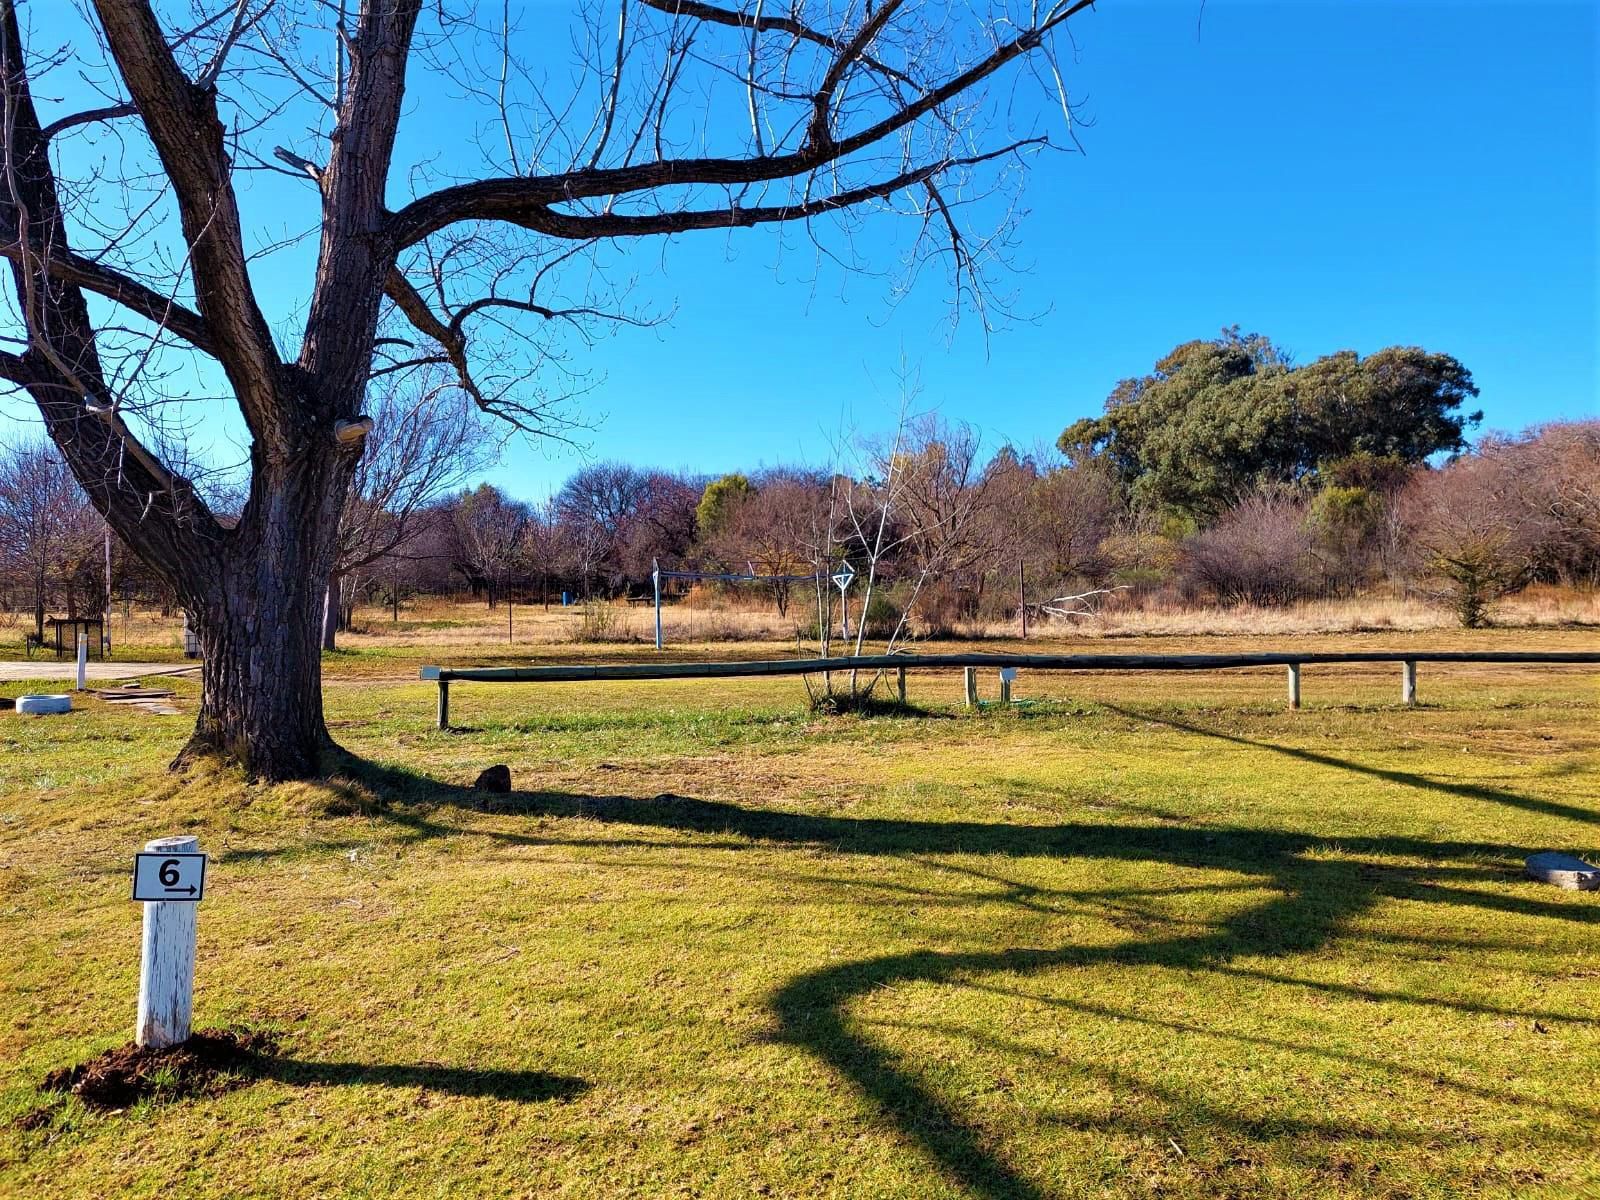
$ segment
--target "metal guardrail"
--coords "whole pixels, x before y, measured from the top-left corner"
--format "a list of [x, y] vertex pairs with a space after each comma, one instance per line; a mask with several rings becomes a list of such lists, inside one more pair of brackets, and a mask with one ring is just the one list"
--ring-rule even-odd
[[974, 672], [982, 667], [1070, 671], [1174, 671], [1219, 670], [1280, 666], [1288, 668], [1289, 705], [1299, 707], [1300, 669], [1303, 665], [1378, 663], [1402, 663], [1402, 702], [1410, 706], [1416, 703], [1416, 665], [1421, 662], [1440, 663], [1600, 665], [1600, 652], [1490, 651], [1411, 651], [1279, 652], [1220, 654], [1033, 654], [965, 653], [918, 655], [905, 654], [750, 661], [572, 665], [537, 667], [421, 667], [420, 678], [439, 685], [438, 728], [449, 728], [449, 686], [451, 682], [521, 683], [728, 678], [802, 675], [829, 672], [895, 670], [902, 702], [907, 670], [961, 667], [967, 674], [968, 704], [975, 702]]

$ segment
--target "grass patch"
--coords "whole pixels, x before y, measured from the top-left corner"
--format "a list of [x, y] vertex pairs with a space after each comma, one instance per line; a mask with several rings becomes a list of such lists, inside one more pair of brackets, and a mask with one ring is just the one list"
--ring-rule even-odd
[[[811, 714], [798, 681], [456, 687], [451, 700], [465, 731], [433, 730], [430, 686], [358, 672], [327, 685], [327, 710], [348, 756], [330, 783], [267, 787], [212, 767], [174, 778], [164, 770], [192, 721], [193, 681], [174, 683], [187, 715], [157, 718], [91, 702], [70, 718], [0, 720], [0, 1194], [218, 1196], [412, 1195], [1070, 1197], [1075, 1196], [1582, 1196], [1600, 1184], [1594, 1075], [1600, 1067], [1600, 898], [1522, 880], [1521, 858], [1537, 849], [1600, 852], [1600, 700], [1594, 671], [1423, 669], [1424, 709], [1400, 709], [1397, 669], [1306, 670], [1304, 710], [1282, 708], [1282, 675], [1020, 677], [1021, 707], [962, 710], [959, 671], [911, 677], [912, 716]], [[126, 898], [131, 853], [148, 837], [192, 831], [213, 856], [200, 922], [197, 1021], [281, 1030], [285, 1048], [244, 1087], [105, 1114], [39, 1092], [45, 1074], [122, 1044], [134, 1015], [140, 914]], [[514, 791], [489, 798], [468, 786], [481, 768], [505, 762]], [[37, 1129], [16, 1123], [43, 1103], [57, 1108]]]

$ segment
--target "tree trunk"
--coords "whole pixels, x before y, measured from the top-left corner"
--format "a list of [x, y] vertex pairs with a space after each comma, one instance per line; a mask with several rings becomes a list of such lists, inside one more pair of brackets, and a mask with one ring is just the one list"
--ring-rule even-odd
[[329, 576], [324, 595], [323, 614], [321, 632], [321, 650], [333, 652], [336, 648], [336, 635], [341, 623], [341, 594], [342, 578], [337, 572]]
[[263, 587], [247, 576], [230, 575], [207, 604], [196, 613], [202, 657], [202, 698], [195, 734], [179, 760], [199, 752], [219, 751], [238, 761], [251, 776], [279, 780], [317, 775], [323, 751], [331, 744], [324, 725], [320, 679], [319, 607], [326, 590], [304, 578], [269, 582]]
[[206, 564], [194, 564], [179, 581], [194, 619], [203, 659], [201, 704], [194, 734], [177, 761], [218, 752], [238, 762], [251, 777], [274, 781], [316, 776], [331, 742], [324, 723], [321, 684], [321, 644], [327, 616], [338, 612], [333, 565], [338, 516], [353, 459], [338, 457], [329, 441], [327, 448], [309, 442], [295, 465], [260, 471], [242, 521]]

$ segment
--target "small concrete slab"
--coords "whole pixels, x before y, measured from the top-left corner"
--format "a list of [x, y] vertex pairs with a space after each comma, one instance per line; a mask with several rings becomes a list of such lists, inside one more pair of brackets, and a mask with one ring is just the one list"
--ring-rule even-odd
[[1568, 854], [1557, 852], [1542, 852], [1529, 856], [1525, 861], [1526, 873], [1530, 878], [1569, 890], [1600, 890], [1600, 868]]

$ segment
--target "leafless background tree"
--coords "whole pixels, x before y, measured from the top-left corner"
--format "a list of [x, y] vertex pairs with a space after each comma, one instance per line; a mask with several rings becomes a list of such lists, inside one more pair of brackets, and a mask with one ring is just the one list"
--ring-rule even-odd
[[480, 412], [458, 388], [421, 375], [399, 390], [378, 392], [368, 409], [375, 424], [352, 477], [340, 517], [334, 570], [329, 582], [324, 610], [323, 649], [334, 649], [337, 630], [348, 625], [362, 569], [405, 552], [420, 532], [421, 519], [428, 507], [478, 474], [492, 459], [493, 440]]
[[[98, 561], [102, 546], [102, 524], [85, 502], [81, 491], [55, 448], [42, 441], [24, 442], [0, 453], [0, 576], [11, 575], [23, 581], [31, 594], [35, 637], [43, 637], [47, 598], [54, 586], [74, 609], [86, 573], [96, 594], [91, 611], [98, 613], [105, 608], [105, 598], [98, 594]], [[97, 568], [85, 573], [86, 564]]]

